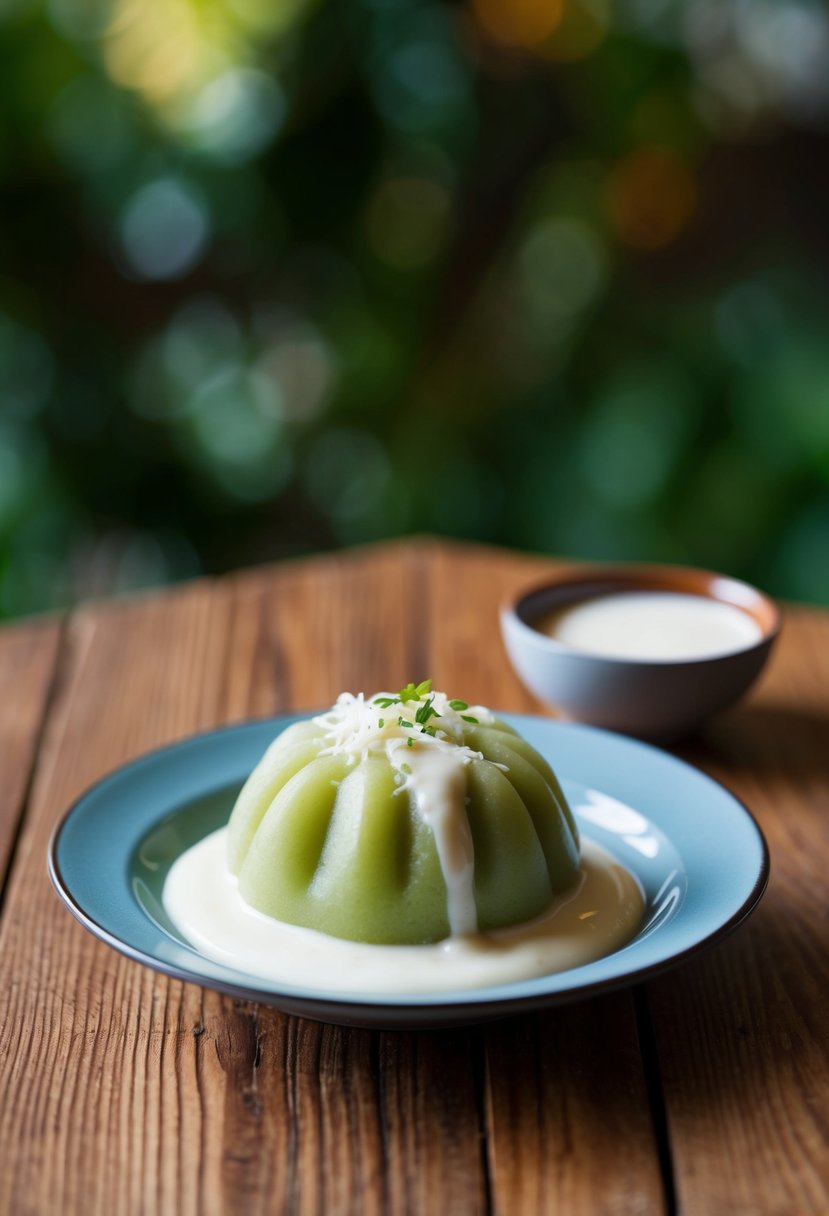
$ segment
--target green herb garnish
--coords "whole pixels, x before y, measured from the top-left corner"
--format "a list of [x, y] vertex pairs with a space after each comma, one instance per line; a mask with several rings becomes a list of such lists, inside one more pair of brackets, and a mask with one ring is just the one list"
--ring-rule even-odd
[[[373, 699], [373, 704], [385, 709], [397, 704], [405, 705], [411, 702], [423, 702], [416, 710], [414, 723], [406, 719], [402, 715], [398, 717], [398, 726], [414, 730], [415, 725], [420, 726], [420, 732], [436, 738], [437, 728], [430, 720], [441, 716], [434, 707], [434, 694], [431, 694], [432, 680], [428, 679], [417, 684], [410, 682], [394, 696], [379, 696]], [[468, 703], [459, 699], [449, 701], [449, 708], [458, 713], [468, 708]], [[461, 713], [462, 720], [471, 724], [479, 725], [478, 718]], [[379, 718], [379, 728], [384, 728], [385, 718]], [[412, 747], [412, 740], [408, 739], [408, 745]]]
[[405, 703], [410, 701], [419, 700], [428, 695], [431, 689], [432, 680], [426, 680], [417, 685], [411, 682], [403, 689], [399, 693], [397, 698], [400, 702]]
[[415, 717], [416, 722], [424, 726], [428, 722], [430, 717], [440, 717], [438, 713], [433, 707], [434, 696], [431, 696], [417, 711]]
[[374, 699], [373, 703], [383, 708], [387, 708], [396, 703], [406, 703], [411, 701], [420, 700], [427, 696], [431, 690], [432, 680], [426, 680], [417, 685], [411, 682], [404, 688], [400, 690], [396, 696], [390, 697], [381, 696]]

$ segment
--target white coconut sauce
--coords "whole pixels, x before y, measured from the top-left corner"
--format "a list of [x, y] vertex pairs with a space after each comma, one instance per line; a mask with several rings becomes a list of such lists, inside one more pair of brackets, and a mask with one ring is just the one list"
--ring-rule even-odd
[[493, 932], [461, 934], [427, 946], [383, 946], [352, 942], [281, 922], [257, 912], [242, 900], [225, 861], [226, 829], [218, 830], [179, 856], [168, 874], [163, 893], [164, 908], [184, 938], [209, 959], [267, 981], [342, 993], [393, 994], [437, 993], [509, 983], [582, 966], [627, 944], [642, 921], [644, 902], [638, 882], [618, 861], [591, 840], [582, 840], [581, 878], [541, 916], [527, 923]]
[[474, 844], [465, 808], [466, 782], [463, 764], [459, 764], [451, 752], [432, 752], [413, 748], [408, 762], [411, 771], [406, 784], [410, 789], [417, 810], [433, 831], [436, 848], [447, 890], [447, 913], [451, 935], [474, 933], [477, 929], [477, 910], [474, 889]]
[[649, 660], [693, 660], [717, 657], [751, 647], [761, 639], [762, 631], [757, 621], [748, 613], [733, 605], [704, 596], [671, 592], [623, 592], [600, 595], [574, 603], [543, 616], [534, 624], [538, 629], [566, 646], [588, 653], [611, 658]]

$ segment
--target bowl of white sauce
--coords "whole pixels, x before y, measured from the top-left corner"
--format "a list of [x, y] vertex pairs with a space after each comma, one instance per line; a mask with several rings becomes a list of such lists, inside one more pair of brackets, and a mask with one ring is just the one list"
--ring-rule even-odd
[[780, 627], [780, 616], [774, 601], [751, 585], [723, 575], [686, 567], [628, 565], [615, 567], [596, 566], [562, 574], [509, 600], [501, 608], [501, 629], [509, 658], [522, 681], [539, 698], [567, 718], [655, 740], [672, 740], [692, 731], [709, 716], [733, 703], [751, 686], [765, 664]]

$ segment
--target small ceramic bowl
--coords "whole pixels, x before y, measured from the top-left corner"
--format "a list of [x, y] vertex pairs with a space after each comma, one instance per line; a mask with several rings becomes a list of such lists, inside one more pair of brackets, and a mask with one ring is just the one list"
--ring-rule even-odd
[[[501, 628], [508, 655], [520, 679], [535, 695], [568, 718], [654, 740], [671, 740], [688, 733], [715, 712], [731, 704], [749, 688], [765, 664], [780, 626], [779, 612], [773, 601], [751, 585], [722, 575], [685, 567], [632, 566], [588, 567], [561, 575], [506, 602], [501, 608]], [[693, 659], [649, 659], [606, 657], [566, 645], [534, 627], [546, 616], [570, 605], [615, 592], [671, 592], [699, 596], [744, 610], [759, 626], [760, 638], [728, 653]]]

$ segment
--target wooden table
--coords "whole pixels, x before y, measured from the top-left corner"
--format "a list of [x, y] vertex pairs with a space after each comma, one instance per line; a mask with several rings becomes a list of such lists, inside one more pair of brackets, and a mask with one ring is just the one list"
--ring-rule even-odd
[[765, 678], [743, 706], [723, 716], [679, 753], [723, 781], [753, 809], [771, 845], [772, 878], [765, 900], [746, 926], [708, 952], [644, 986], [546, 1012], [468, 1029], [414, 1033], [347, 1030], [306, 1021], [166, 978], [125, 959], [87, 934], [61, 906], [47, 879], [45, 856], [51, 828], [77, 795], [102, 774], [148, 749], [220, 723], [329, 703], [339, 691], [393, 687], [427, 675], [466, 698], [506, 709], [538, 711], [507, 665], [498, 634], [495, 607], [504, 593], [542, 575], [553, 563], [503, 552], [421, 540], [285, 565], [139, 598], [82, 607], [63, 621], [23, 622], [0, 631], [0, 874], [5, 875], [0, 938], [0, 1213], [31, 1213], [375, 1213], [679, 1213], [801, 1216], [829, 1211], [829, 967], [829, 613], [799, 607], [787, 611], [783, 635]]

